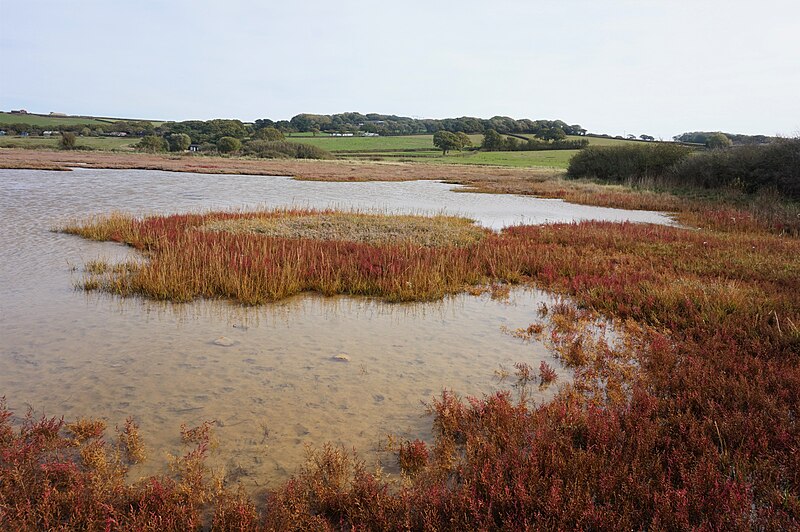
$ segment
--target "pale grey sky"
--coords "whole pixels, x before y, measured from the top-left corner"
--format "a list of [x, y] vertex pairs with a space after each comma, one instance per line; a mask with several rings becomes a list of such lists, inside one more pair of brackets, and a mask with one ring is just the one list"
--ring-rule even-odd
[[648, 134], [664, 138], [689, 130], [722, 130], [734, 133], [800, 135], [800, 2], [785, 0], [738, 1], [570, 0], [419, 1], [390, 2], [350, 0], [322, 1], [158, 0], [0, 0], [0, 110], [23, 108], [33, 111], [175, 120], [220, 118], [287, 119], [298, 113], [372, 112], [434, 118], [463, 116], [561, 119], [581, 124], [592, 132]]

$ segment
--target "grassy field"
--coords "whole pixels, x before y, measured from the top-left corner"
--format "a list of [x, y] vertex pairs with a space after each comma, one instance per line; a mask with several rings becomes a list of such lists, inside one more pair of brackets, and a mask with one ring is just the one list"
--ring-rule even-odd
[[[294, 135], [288, 140], [313, 145], [334, 153], [359, 152], [394, 152], [406, 150], [433, 150], [433, 135], [384, 136], [378, 137], [336, 137], [332, 136], [300, 137], [296, 139]], [[471, 135], [470, 137], [474, 145], [479, 145], [482, 140], [482, 135]]]
[[69, 116], [71, 117], [55, 117], [30, 114], [13, 114], [5, 112], [0, 112], [0, 125], [7, 124], [21, 123], [44, 127], [51, 127], [55, 128], [61, 125], [90, 124], [98, 124], [109, 123], [111, 120], [106, 120], [94, 118], [88, 118]]
[[[137, 137], [78, 137], [75, 144], [79, 147], [85, 147], [97, 150], [107, 150], [111, 151], [122, 150], [133, 150], [132, 146], [141, 140]], [[39, 137], [35, 136], [25, 137], [10, 137], [8, 136], [0, 137], [0, 147], [5, 148], [42, 149], [58, 149], [59, 138], [58, 134], [51, 137]]]
[[445, 156], [439, 150], [421, 150], [410, 152], [389, 151], [385, 152], [349, 152], [345, 155], [341, 153], [337, 154], [348, 158], [375, 161], [419, 162], [438, 164], [458, 164], [500, 166], [520, 168], [529, 167], [543, 167], [564, 169], [568, 166], [569, 160], [578, 150], [527, 151], [505, 152], [486, 152], [474, 151], [452, 152]]
[[617, 146], [621, 144], [640, 144], [645, 141], [601, 137], [579, 136], [568, 136], [568, 140], [574, 140], [585, 139], [589, 140], [590, 145], [609, 146]]
[[[13, 124], [17, 123], [28, 124], [36, 126], [57, 128], [60, 125], [68, 125], [83, 124], [96, 125], [112, 123], [117, 121], [130, 120], [135, 120], [139, 121], [139, 119], [92, 117], [69, 116], [62, 117], [32, 114], [15, 114], [0, 111], [0, 128], [5, 124]], [[163, 123], [162, 121], [155, 121], [143, 120], [151, 122], [156, 127]]]
[[[438, 164], [458, 164], [504, 166], [509, 167], [539, 167], [566, 168], [571, 158], [578, 150], [528, 151], [508, 152], [478, 152], [474, 151], [452, 152], [445, 156], [438, 150], [433, 148], [433, 135], [410, 135], [406, 136], [362, 137], [291, 137], [290, 140], [313, 145], [334, 153], [337, 157], [379, 161], [422, 162]], [[569, 140], [587, 139], [591, 145], [609, 146], [630, 143], [635, 141], [606, 138], [582, 137], [572, 136]], [[483, 135], [469, 135], [474, 146], [479, 146], [483, 139]]]
[[[335, 153], [342, 152], [395, 152], [405, 150], [433, 150], [433, 135], [416, 135], [369, 137], [346, 137], [320, 136], [314, 137], [309, 134], [291, 134], [288, 139], [297, 142], [311, 144]], [[608, 138], [569, 136], [569, 140], [587, 139], [591, 145], [615, 145], [633, 143], [637, 141]], [[478, 146], [482, 143], [483, 135], [479, 134], [469, 135], [473, 146]], [[521, 135], [521, 136], [534, 138], [531, 135]]]
[[540, 167], [567, 168], [570, 159], [578, 150], [550, 150], [547, 151], [486, 152], [475, 151], [469, 152], [457, 152], [442, 156], [441, 152], [430, 152], [432, 155], [423, 159], [413, 159], [430, 163], [441, 164], [460, 164], [517, 167]]

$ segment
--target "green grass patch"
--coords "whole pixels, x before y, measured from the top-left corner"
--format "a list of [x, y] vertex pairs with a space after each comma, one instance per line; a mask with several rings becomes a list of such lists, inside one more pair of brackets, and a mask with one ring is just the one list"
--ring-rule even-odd
[[[362, 137], [358, 136], [348, 137], [325, 136], [311, 137], [302, 137], [295, 139], [293, 133], [292, 140], [317, 146], [331, 152], [362, 152], [366, 151], [383, 152], [424, 149], [433, 149], [433, 135]], [[473, 145], [479, 145], [482, 141], [482, 135], [470, 135]]]

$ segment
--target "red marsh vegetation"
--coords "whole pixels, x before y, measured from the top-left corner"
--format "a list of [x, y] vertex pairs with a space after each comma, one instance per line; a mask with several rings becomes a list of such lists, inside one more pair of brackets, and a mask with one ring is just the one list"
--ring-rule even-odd
[[[89, 238], [125, 242], [145, 252], [145, 261], [124, 267], [96, 265], [86, 280], [115, 293], [184, 301], [196, 297], [222, 297], [253, 304], [306, 290], [367, 295], [393, 300], [431, 299], [481, 283], [528, 283], [568, 296], [571, 302], [540, 309], [540, 317], [519, 336], [542, 336], [576, 375], [549, 404], [535, 405], [526, 400], [525, 386], [546, 385], [551, 371], [517, 365], [514, 391], [467, 399], [446, 391], [430, 404], [435, 440], [400, 442], [396, 449], [403, 476], [398, 480], [369, 469], [350, 453], [328, 446], [310, 452], [308, 462], [291, 480], [257, 500], [213, 480], [202, 466], [210, 430], [198, 430], [199, 444], [176, 462], [174, 473], [126, 484], [124, 438], [105, 440], [100, 426], [82, 422], [80, 442], [60, 420], [27, 418], [14, 426], [8, 411], [0, 411], [0, 526], [10, 529], [71, 528], [137, 530], [186, 530], [205, 524], [221, 530], [348, 529], [398, 530], [415, 529], [789, 530], [800, 526], [800, 242], [756, 220], [743, 226], [723, 216], [709, 215], [703, 229], [597, 222], [508, 228], [500, 233], [473, 232], [454, 245], [415, 242], [416, 235], [400, 241], [319, 239], [274, 219], [353, 216], [349, 214], [274, 211], [265, 213], [216, 213], [135, 218], [118, 215], [65, 229]], [[595, 338], [590, 325], [597, 316], [613, 319], [621, 339], [613, 346]], [[278, 225], [286, 233], [253, 230]]]

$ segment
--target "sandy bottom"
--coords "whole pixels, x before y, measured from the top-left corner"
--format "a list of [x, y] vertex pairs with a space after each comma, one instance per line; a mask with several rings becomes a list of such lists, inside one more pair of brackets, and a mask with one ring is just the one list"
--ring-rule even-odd
[[[85, 416], [101, 416], [112, 428], [132, 415], [140, 424], [151, 458], [132, 472], [133, 477], [153, 473], [166, 465], [168, 455], [181, 453], [180, 424], [194, 425], [214, 419], [219, 442], [211, 463], [229, 479], [253, 488], [284, 480], [303, 462], [305, 445], [331, 442], [356, 450], [371, 463], [381, 460], [391, 469], [394, 465], [381, 450], [389, 433], [401, 438], [430, 438], [430, 418], [424, 416], [424, 405], [446, 388], [465, 395], [481, 395], [509, 385], [498, 381], [494, 370], [521, 360], [537, 367], [540, 359], [559, 366], [541, 345], [524, 343], [503, 332], [502, 327], [523, 327], [535, 320], [538, 303], [551, 299], [537, 291], [515, 291], [508, 301], [495, 301], [486, 296], [458, 296], [437, 304], [390, 305], [364, 299], [303, 296], [257, 309], [238, 307], [222, 302], [200, 302], [184, 305], [161, 304], [135, 300], [121, 301], [102, 295], [84, 296], [84, 312], [59, 328], [40, 329], [39, 334], [27, 335], [13, 327], [5, 330], [4, 351], [7, 355], [0, 383], [13, 408], [21, 412], [28, 406], [48, 415], [65, 415], [69, 420]], [[538, 394], [537, 400], [547, 400], [556, 388]], [[569, 378], [565, 370], [559, 370], [561, 383]]]

